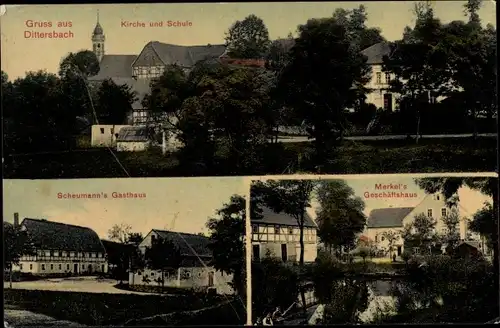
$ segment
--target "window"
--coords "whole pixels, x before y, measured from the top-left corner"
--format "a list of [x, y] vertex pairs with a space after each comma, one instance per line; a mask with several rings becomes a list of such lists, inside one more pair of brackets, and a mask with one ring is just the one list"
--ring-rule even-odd
[[274, 231], [275, 234], [280, 234], [280, 227], [279, 226], [275, 226]]
[[52, 250], [51, 249], [50, 254], [51, 257], [54, 256], [54, 251]]
[[53, 256], [58, 257], [60, 256], [60, 252], [58, 251], [54, 251], [54, 252]]
[[428, 209], [427, 214], [428, 217], [431, 218], [433, 217], [433, 213], [432, 209]]
[[375, 242], [378, 242], [378, 235], [376, 235], [375, 238]]
[[385, 239], [385, 237], [383, 235], [381, 238], [382, 243]]
[[29, 267], [31, 271], [33, 268], [33, 264], [29, 264], [31, 265]]
[[42, 264], [41, 266], [41, 270], [44, 271], [45, 269], [45, 264]]
[[82, 266], [82, 270], [86, 269], [84, 268], [86, 267], [82, 264], [81, 268]]
[[71, 265], [67, 264], [66, 269], [69, 270], [70, 270], [70, 266]]
[[104, 128], [100, 128], [101, 135], [102, 134], [104, 134]]
[[46, 257], [51, 256], [51, 252], [50, 251], [46, 251], [45, 254], [45, 256], [48, 256]]
[[441, 215], [442, 217], [446, 217], [447, 215], [447, 209], [446, 208], [442, 208], [441, 211]]
[[252, 225], [252, 232], [254, 233], [258, 233], [258, 226], [256, 225]]
[[288, 230], [288, 232], [289, 234], [293, 234], [293, 227], [289, 227]]
[[154, 243], [156, 240], [156, 236], [154, 235], [152, 235], [151, 238], [152, 243]]
[[384, 104], [384, 108], [387, 112], [388, 111], [392, 112], [393, 108], [392, 105], [393, 101], [392, 94], [388, 93], [387, 93], [383, 95]]
[[59, 270], [62, 270], [62, 264], [59, 264]]
[[150, 275], [152, 277], [155, 275], [154, 272], [151, 272]]
[[376, 75], [376, 82], [377, 84], [381, 84], [381, 72], [377, 72]]
[[54, 266], [53, 268], [53, 264], [50, 265], [50, 270], [53, 270]]
[[110, 132], [112, 136], [114, 133], [114, 128], [110, 128]]
[[413, 249], [413, 253], [416, 255], [420, 254], [420, 250], [419, 247], [414, 247]]
[[75, 252], [70, 252], [70, 257], [75, 257]]
[[20, 270], [23, 270], [23, 264], [19, 264]]
[[102, 253], [98, 253], [98, 258], [102, 258]]
[[389, 84], [391, 80], [391, 78], [390, 73], [385, 73], [385, 79], [387, 84]]

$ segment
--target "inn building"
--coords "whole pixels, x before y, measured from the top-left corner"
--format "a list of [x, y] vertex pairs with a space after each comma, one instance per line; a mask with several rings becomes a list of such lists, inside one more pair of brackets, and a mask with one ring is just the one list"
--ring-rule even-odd
[[108, 271], [108, 264], [105, 250], [96, 232], [89, 228], [40, 219], [25, 218], [19, 226], [19, 216], [16, 212], [14, 215], [14, 227], [18, 227], [27, 233], [30, 241], [34, 247], [34, 255], [25, 255], [21, 257], [19, 264], [14, 266], [12, 270], [39, 275], [63, 274], [74, 275], [105, 273]]
[[[300, 259], [300, 231], [298, 222], [295, 218], [282, 212], [278, 214], [265, 206], [262, 210], [261, 218], [251, 218], [252, 234], [252, 257], [254, 261], [258, 261], [268, 255], [280, 259], [284, 262], [298, 262]], [[318, 243], [317, 234], [317, 226], [313, 220], [306, 212], [304, 219], [304, 229], [303, 233], [304, 249], [304, 262], [314, 262], [317, 256], [317, 247]]]

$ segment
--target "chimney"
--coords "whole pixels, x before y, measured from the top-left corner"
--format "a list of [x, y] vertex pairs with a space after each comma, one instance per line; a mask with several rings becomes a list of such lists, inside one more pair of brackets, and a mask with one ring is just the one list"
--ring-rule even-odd
[[14, 213], [14, 227], [17, 228], [19, 227], [19, 213], [15, 212], [17, 213]]

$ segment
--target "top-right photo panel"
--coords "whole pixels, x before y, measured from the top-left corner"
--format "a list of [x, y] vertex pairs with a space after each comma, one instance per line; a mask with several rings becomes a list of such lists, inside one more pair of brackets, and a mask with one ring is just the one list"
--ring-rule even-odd
[[29, 179], [270, 175], [306, 173], [322, 174], [428, 173], [435, 172], [489, 172], [497, 170], [497, 45], [495, 1], [457, 1], [329, 2], [313, 3], [139, 4], [23, 6], [8, 7], [2, 18], [2, 101], [4, 120], [4, 178]]

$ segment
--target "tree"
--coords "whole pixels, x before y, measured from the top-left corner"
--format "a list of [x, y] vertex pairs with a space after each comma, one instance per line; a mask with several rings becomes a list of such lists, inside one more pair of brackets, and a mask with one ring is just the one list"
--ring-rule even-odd
[[10, 92], [7, 100], [10, 107], [4, 107], [5, 129], [5, 149], [7, 153], [26, 152], [54, 151], [71, 149], [75, 144], [73, 136], [76, 130], [76, 114], [68, 106], [68, 99], [61, 88], [62, 84], [60, 79], [56, 75], [41, 71], [36, 72], [28, 72], [24, 78], [16, 79], [12, 84], [4, 83], [3, 88], [7, 88]]
[[171, 240], [162, 238], [156, 238], [152, 243], [150, 247], [146, 247], [145, 256], [145, 260], [148, 267], [154, 270], [161, 270], [162, 275], [161, 278], [161, 284], [164, 288], [165, 276], [165, 271], [173, 271], [179, 269], [182, 259], [180, 251], [178, 248]]
[[485, 237], [487, 242], [487, 246], [495, 252], [497, 241], [497, 232], [498, 212], [496, 212], [492, 204], [487, 203], [477, 212], [473, 216], [472, 221], [469, 227], [471, 230]]
[[249, 59], [263, 58], [267, 54], [270, 43], [268, 30], [262, 19], [252, 14], [248, 16], [242, 21], [236, 21], [229, 29], [226, 35], [226, 45], [228, 49], [228, 56], [232, 58]]
[[[300, 250], [299, 265], [302, 272], [304, 265], [304, 229], [306, 212], [306, 208], [310, 206], [310, 202], [311, 194], [315, 186], [315, 182], [308, 180], [282, 180], [278, 181], [268, 180], [265, 182], [254, 182], [251, 188], [251, 197], [254, 201], [254, 205], [258, 206], [263, 204], [277, 213], [283, 212], [289, 215], [295, 219], [299, 228], [299, 238]], [[302, 304], [306, 304], [305, 299], [305, 293], [302, 286], [300, 290]]]
[[425, 250], [430, 252], [436, 247], [437, 237], [435, 229], [436, 224], [436, 220], [431, 217], [426, 216], [422, 213], [416, 215], [411, 223], [405, 225], [401, 235], [405, 243], [405, 248], [419, 248], [419, 251]]
[[98, 60], [94, 52], [87, 50], [82, 50], [76, 53], [71, 53], [69, 54], [61, 60], [59, 71], [59, 76], [64, 79], [65, 77], [70, 79], [76, 74], [81, 74], [85, 78], [97, 75], [100, 69]]
[[22, 256], [27, 255], [36, 255], [35, 250], [31, 240], [29, 236], [26, 231], [21, 229], [19, 226], [15, 226], [11, 224], [4, 221], [3, 225], [4, 233], [4, 268], [9, 269], [9, 285], [12, 289], [12, 270], [14, 265], [18, 265]]
[[116, 224], [112, 226], [113, 227], [108, 230], [108, 237], [110, 240], [114, 240], [123, 244], [124, 244], [128, 242], [132, 227], [131, 226], [127, 224], [122, 223], [120, 224]]
[[233, 289], [240, 295], [245, 295], [246, 285], [244, 277], [245, 257], [245, 248], [243, 239], [245, 235], [246, 203], [244, 197], [237, 195], [233, 195], [228, 203], [224, 204], [217, 212], [218, 218], [210, 218], [206, 224], [210, 232], [210, 242], [209, 247], [212, 251], [213, 257], [213, 265], [215, 269], [233, 275]]
[[[347, 125], [346, 116], [346, 110], [351, 107], [360, 99], [360, 95], [369, 79], [369, 68], [366, 64], [366, 59], [359, 51], [358, 47], [353, 44], [347, 34], [347, 28], [333, 17], [324, 19], [311, 19], [304, 25], [299, 26], [299, 36], [290, 52], [290, 62], [284, 70], [278, 83], [279, 93], [283, 106], [290, 107], [295, 112], [294, 116], [302, 120], [310, 137], [314, 139], [313, 143], [315, 151], [316, 163], [325, 163], [337, 144], [342, 138]], [[317, 168], [321, 172], [321, 164]]]
[[365, 207], [363, 200], [359, 197], [356, 197], [353, 189], [343, 180], [331, 180], [320, 182], [316, 192], [320, 207], [317, 211], [318, 232], [318, 236], [323, 243], [336, 249], [337, 253], [340, 253], [342, 247], [349, 249], [354, 245], [357, 235], [363, 231], [366, 224], [366, 217], [363, 212]]
[[456, 210], [454, 210], [447, 215], [442, 218], [444, 224], [446, 228], [445, 232], [441, 236], [443, 244], [446, 245], [447, 251], [452, 250], [457, 246], [460, 241], [460, 233], [459, 228], [460, 218]]
[[128, 84], [119, 85], [115, 84], [111, 79], [103, 81], [97, 92], [97, 98], [96, 107], [98, 112], [97, 114], [99, 118], [99, 123], [104, 124], [122, 124], [125, 122], [127, 115], [132, 109], [132, 105], [137, 99], [136, 94]]
[[400, 238], [401, 237], [399, 233], [394, 231], [386, 231], [381, 235], [388, 241], [389, 247], [389, 257], [392, 258], [392, 253], [394, 250], [394, 246], [395, 244]]
[[127, 242], [137, 246], [142, 242], [144, 238], [142, 234], [143, 233], [129, 232], [127, 238]]
[[420, 136], [421, 117], [422, 111], [428, 107], [432, 97], [436, 98], [442, 96], [448, 92], [451, 79], [447, 61], [449, 56], [446, 46], [440, 46], [443, 40], [442, 25], [439, 19], [435, 18], [433, 10], [429, 2], [417, 2], [414, 9], [416, 20], [414, 28], [406, 27], [402, 40], [397, 41], [391, 44], [390, 56], [384, 56], [384, 71], [394, 73], [395, 77], [390, 83], [391, 89], [399, 94], [401, 111], [406, 119], [407, 125], [416, 121], [416, 138], [417, 144]]

